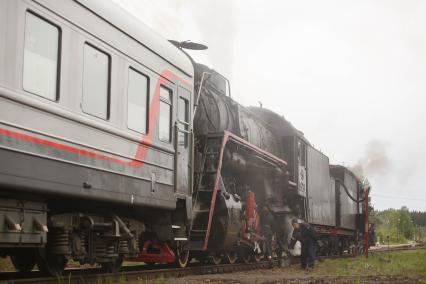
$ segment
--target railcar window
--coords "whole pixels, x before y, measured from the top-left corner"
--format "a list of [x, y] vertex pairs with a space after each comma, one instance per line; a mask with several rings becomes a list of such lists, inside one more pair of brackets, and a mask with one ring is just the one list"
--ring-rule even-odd
[[[181, 97], [179, 98], [178, 109], [178, 116], [179, 120], [183, 126], [183, 130], [188, 131], [189, 129], [189, 105], [188, 100], [185, 99]], [[178, 141], [185, 146], [189, 145], [188, 144], [188, 133], [179, 131], [179, 137]]]
[[148, 114], [147, 107], [149, 98], [148, 97], [148, 78], [144, 75], [130, 68], [129, 70], [128, 89], [128, 127], [133, 130], [143, 133], [147, 133], [147, 120]]
[[160, 89], [160, 106], [159, 129], [159, 139], [164, 142], [170, 142], [171, 140], [171, 123], [172, 101], [172, 91], [161, 85]]
[[24, 90], [51, 100], [57, 100], [59, 55], [60, 53], [60, 29], [56, 26], [40, 18], [29, 12], [26, 13], [25, 33], [24, 54], [23, 77], [23, 86]]
[[105, 53], [85, 43], [84, 48], [83, 81], [83, 100], [82, 105], [83, 111], [87, 113], [103, 119], [109, 119], [109, 101], [110, 57]]

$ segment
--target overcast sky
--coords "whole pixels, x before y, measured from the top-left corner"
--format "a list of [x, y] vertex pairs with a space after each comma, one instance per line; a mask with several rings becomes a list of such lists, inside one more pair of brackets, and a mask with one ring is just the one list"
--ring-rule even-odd
[[260, 100], [263, 106], [283, 115], [302, 131], [313, 144], [330, 158], [330, 162], [362, 168], [372, 185], [373, 204], [376, 209], [399, 208], [404, 205], [416, 210], [426, 210], [426, 1], [399, 0], [307, 1], [191, 0], [114, 0], [166, 39], [190, 40], [208, 45], [209, 50], [190, 53], [199, 61], [208, 65], [230, 79], [233, 98], [243, 105], [257, 105]]

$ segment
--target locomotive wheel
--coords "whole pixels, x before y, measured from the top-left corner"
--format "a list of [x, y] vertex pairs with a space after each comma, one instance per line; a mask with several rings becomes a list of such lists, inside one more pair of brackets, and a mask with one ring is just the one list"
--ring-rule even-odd
[[103, 272], [108, 273], [115, 273], [119, 271], [123, 262], [123, 256], [120, 255], [118, 258], [113, 261], [102, 263], [101, 264], [101, 268]]
[[290, 256], [289, 255], [285, 255], [280, 258], [279, 259], [278, 261], [279, 267], [289, 267], [291, 264]]
[[176, 265], [181, 268], [185, 268], [188, 264], [190, 261], [190, 252], [184, 248], [184, 243], [180, 242], [178, 242], [176, 248]]
[[229, 252], [225, 254], [225, 258], [227, 262], [227, 263], [232, 264], [236, 263], [236, 262], [238, 258], [238, 254], [234, 251], [230, 251], [232, 252]]
[[254, 253], [254, 260], [255, 262], [259, 262], [263, 259], [264, 255], [261, 253]]
[[41, 271], [48, 274], [53, 276], [60, 275], [64, 270], [68, 261], [68, 260], [64, 255], [47, 253], [43, 256], [42, 254], [38, 260], [37, 264], [40, 270]]
[[214, 265], [218, 265], [221, 264], [223, 259], [222, 254], [218, 253], [215, 253], [211, 255], [211, 260]]
[[35, 250], [31, 249], [18, 249], [11, 257], [11, 261], [17, 271], [22, 272], [28, 272], [32, 270], [37, 261], [37, 254]]
[[251, 251], [250, 250], [246, 248], [242, 248], [241, 250], [240, 248], [239, 256], [242, 261], [242, 262], [247, 264], [250, 263], [252, 255]]
[[200, 264], [205, 265], [211, 263], [211, 259], [208, 255], [202, 254], [200, 254], [194, 257]]

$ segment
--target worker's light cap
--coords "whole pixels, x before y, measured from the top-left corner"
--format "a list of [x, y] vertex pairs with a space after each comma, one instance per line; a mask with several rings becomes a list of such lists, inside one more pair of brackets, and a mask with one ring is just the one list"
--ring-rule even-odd
[[298, 219], [294, 218], [295, 219], [292, 219], [291, 223], [294, 224], [295, 224], [299, 223]]

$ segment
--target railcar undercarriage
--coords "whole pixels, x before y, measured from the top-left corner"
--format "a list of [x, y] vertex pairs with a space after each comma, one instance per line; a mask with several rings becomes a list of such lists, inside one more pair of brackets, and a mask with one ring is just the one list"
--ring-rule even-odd
[[[13, 264], [18, 271], [31, 271], [36, 263], [40, 270], [48, 274], [53, 275], [60, 273], [64, 270], [69, 260], [77, 261], [81, 264], [99, 264], [105, 272], [113, 272], [118, 271], [124, 259], [149, 263], [176, 263], [180, 266], [186, 266], [189, 259], [189, 252], [183, 248], [183, 244], [179, 239], [185, 240], [186, 234], [179, 231], [180, 227], [170, 222], [183, 223], [178, 217], [183, 215], [181, 206], [177, 208], [172, 221], [170, 212], [157, 210], [154, 217], [145, 212], [133, 215], [146, 217], [138, 220], [129, 217], [116, 207], [120, 215], [104, 210], [109, 207], [105, 204], [98, 204], [102, 209], [92, 207], [90, 212], [88, 202], [80, 201], [80, 207], [77, 200], [70, 201], [68, 205], [58, 206], [58, 200], [42, 200], [23, 195], [20, 199], [10, 199], [3, 195], [0, 199], [0, 246], [1, 256], [10, 256]], [[72, 207], [76, 207], [74, 211], [70, 211]]]

